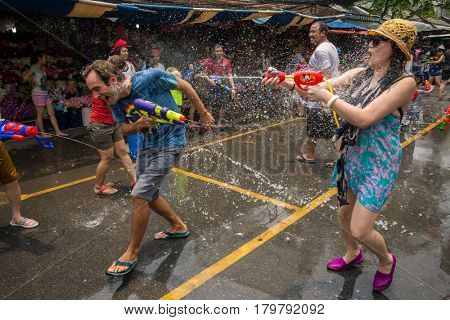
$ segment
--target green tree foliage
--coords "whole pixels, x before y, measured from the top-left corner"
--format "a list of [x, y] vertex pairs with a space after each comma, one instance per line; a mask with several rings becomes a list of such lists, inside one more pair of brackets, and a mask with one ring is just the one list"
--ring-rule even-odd
[[369, 10], [372, 14], [380, 16], [383, 18], [402, 18], [406, 19], [413, 18], [419, 18], [423, 19], [436, 16], [434, 8], [437, 6], [443, 6], [448, 8], [449, 4], [449, 0], [441, 0], [437, 1], [433, 0], [377, 0], [371, 1], [365, 0], [360, 2], [363, 7]]

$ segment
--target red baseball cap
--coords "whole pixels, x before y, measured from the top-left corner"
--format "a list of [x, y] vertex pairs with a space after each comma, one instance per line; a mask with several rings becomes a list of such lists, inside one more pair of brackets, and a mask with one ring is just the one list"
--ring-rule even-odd
[[112, 52], [117, 49], [120, 48], [124, 47], [128, 48], [131, 47], [125, 40], [121, 39], [120, 39], [116, 41], [112, 50], [110, 51]]

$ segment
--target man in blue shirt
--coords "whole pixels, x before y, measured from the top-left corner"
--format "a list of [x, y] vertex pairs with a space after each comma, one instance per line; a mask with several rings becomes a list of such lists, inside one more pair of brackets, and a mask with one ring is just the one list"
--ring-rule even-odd
[[170, 74], [157, 69], [150, 69], [139, 72], [131, 76], [124, 76], [112, 63], [102, 60], [96, 60], [83, 71], [83, 75], [89, 88], [94, 94], [103, 97], [111, 107], [116, 122], [121, 123], [121, 129], [124, 135], [135, 133], [144, 130], [144, 141], [136, 165], [138, 180], [132, 191], [133, 209], [131, 240], [127, 249], [119, 259], [112, 264], [106, 273], [113, 276], [125, 275], [133, 269], [137, 262], [137, 258], [141, 242], [145, 233], [148, 222], [150, 208], [170, 222], [170, 227], [165, 231], [155, 234], [154, 239], [158, 240], [162, 239], [183, 238], [189, 236], [189, 230], [182, 220], [159, 193], [159, 189], [164, 179], [178, 161], [186, 143], [185, 130], [184, 126], [157, 123], [149, 117], [142, 117], [133, 123], [128, 123], [125, 110], [136, 98], [148, 100], [178, 112], [178, 108], [169, 90], [179, 90], [192, 101], [199, 113], [202, 121], [206, 126], [210, 126], [214, 121], [213, 117], [209, 114], [195, 91], [189, 83]]

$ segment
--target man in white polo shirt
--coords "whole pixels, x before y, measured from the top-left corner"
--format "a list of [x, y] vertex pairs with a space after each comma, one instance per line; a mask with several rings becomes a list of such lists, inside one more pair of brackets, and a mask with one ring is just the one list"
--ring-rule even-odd
[[[308, 63], [308, 70], [312, 70], [321, 71], [325, 79], [330, 79], [339, 76], [339, 60], [338, 53], [335, 46], [327, 39], [328, 27], [323, 21], [316, 21], [310, 26], [309, 36], [310, 40], [316, 47]], [[315, 148], [317, 139], [331, 140], [334, 135], [336, 127], [331, 110], [325, 110], [316, 102], [308, 102], [306, 110], [307, 130], [307, 139], [304, 153], [299, 154], [296, 159], [303, 162], [312, 163], [316, 162]]]

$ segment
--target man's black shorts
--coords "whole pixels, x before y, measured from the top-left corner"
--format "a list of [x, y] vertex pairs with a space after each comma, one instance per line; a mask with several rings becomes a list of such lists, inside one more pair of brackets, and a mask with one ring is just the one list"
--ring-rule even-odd
[[307, 134], [308, 138], [318, 139], [322, 139], [331, 140], [335, 134], [336, 126], [334, 121], [333, 114], [331, 110], [325, 110], [320, 107], [307, 107], [306, 110]]
[[447, 81], [450, 79], [450, 68], [446, 68], [448, 69], [444, 69], [442, 73], [442, 80]]

